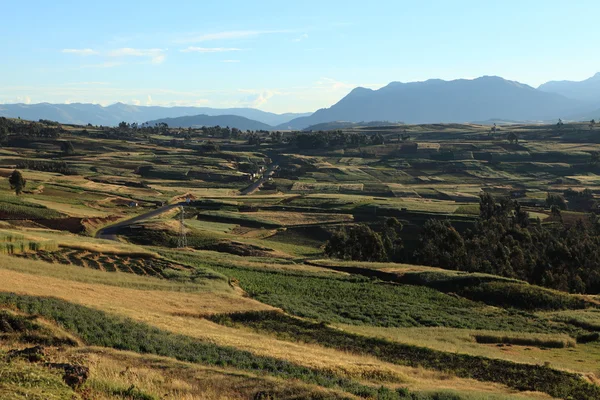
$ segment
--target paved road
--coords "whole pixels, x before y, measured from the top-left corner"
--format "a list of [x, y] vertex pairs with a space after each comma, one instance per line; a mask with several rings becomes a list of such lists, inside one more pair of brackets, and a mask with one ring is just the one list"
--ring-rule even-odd
[[278, 166], [277, 164], [272, 164], [263, 174], [261, 178], [256, 181], [246, 188], [240, 191], [240, 195], [248, 195], [252, 194], [261, 188], [264, 183], [267, 182], [270, 177], [274, 174], [275, 170]]
[[133, 224], [156, 216], [186, 204], [185, 202], [181, 202], [183, 203], [178, 203], [164, 206], [146, 213], [137, 216], [117, 223], [103, 228], [97, 231], [96, 238], [111, 240], [117, 240], [117, 235], [118, 231], [123, 228]]

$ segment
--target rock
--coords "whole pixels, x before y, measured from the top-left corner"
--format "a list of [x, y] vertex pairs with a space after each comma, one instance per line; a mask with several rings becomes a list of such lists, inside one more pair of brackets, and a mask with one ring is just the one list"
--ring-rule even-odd
[[38, 362], [43, 361], [46, 357], [46, 353], [43, 347], [38, 345], [33, 347], [22, 349], [24, 350], [13, 350], [9, 351], [7, 355], [9, 359], [17, 358], [17, 357], [26, 359], [30, 362]]
[[84, 384], [87, 380], [89, 376], [89, 368], [85, 366], [81, 365], [72, 364], [64, 363], [48, 363], [47, 366], [51, 368], [58, 369], [62, 369], [64, 372], [63, 379], [66, 384], [75, 389], [79, 387]]

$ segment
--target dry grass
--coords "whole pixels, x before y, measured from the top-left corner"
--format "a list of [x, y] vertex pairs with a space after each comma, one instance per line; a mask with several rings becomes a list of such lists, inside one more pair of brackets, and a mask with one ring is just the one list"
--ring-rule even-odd
[[[218, 286], [216, 291], [201, 293], [192, 293], [172, 292], [161, 290], [141, 290], [98, 284], [79, 282], [39, 275], [35, 275], [3, 269], [0, 272], [0, 291], [39, 296], [51, 296], [105, 311], [131, 317], [137, 319], [150, 320], [159, 319], [163, 316], [186, 314], [198, 316], [237, 311], [263, 310], [272, 308], [253, 300], [236, 295], [233, 290]], [[9, 260], [15, 260], [2, 257], [0, 261], [0, 267]]]
[[52, 240], [56, 242], [58, 246], [90, 251], [91, 252], [126, 255], [142, 255], [150, 257], [159, 257], [157, 253], [148, 250], [143, 247], [130, 244], [85, 237], [68, 233], [63, 231], [55, 231], [44, 229], [25, 228], [23, 229], [12, 231], [5, 230], [0, 233], [15, 233], [23, 235], [27, 240], [38, 241]]
[[458, 378], [439, 372], [400, 366], [384, 362], [373, 357], [355, 355], [314, 345], [282, 341], [247, 330], [224, 327], [199, 317], [210, 314], [268, 309], [272, 308], [256, 301], [231, 293], [179, 293], [160, 291], [126, 289], [118, 287], [83, 283], [5, 270], [0, 270], [0, 291], [40, 296], [51, 296], [123, 316], [169, 331], [209, 341], [220, 345], [231, 346], [258, 354], [285, 359], [305, 366], [334, 371], [341, 375], [372, 382], [388, 382], [400, 386], [457, 390], [476, 390], [485, 392], [508, 393], [508, 389], [502, 386]]
[[114, 399], [115, 397], [104, 394], [109, 388], [127, 388], [133, 385], [145, 393], [161, 398], [169, 398], [185, 400], [230, 399], [245, 399], [252, 398], [254, 394], [260, 391], [272, 393], [278, 398], [309, 398], [314, 392], [336, 394], [347, 398], [347, 393], [342, 393], [296, 382], [284, 381], [268, 377], [260, 377], [246, 372], [206, 367], [195, 364], [180, 362], [164, 357], [141, 355], [129, 352], [95, 348], [82, 348], [74, 351], [74, 356], [85, 357], [90, 368], [91, 377], [89, 383], [96, 393], [99, 399]]
[[562, 341], [566, 343], [572, 343], [572, 339], [566, 335], [551, 334], [533, 334], [523, 333], [444, 328], [387, 328], [363, 326], [337, 325], [338, 327], [346, 331], [369, 336], [380, 337], [403, 343], [426, 347], [450, 353], [460, 353], [507, 360], [522, 363], [541, 365], [548, 363], [554, 368], [583, 373], [589, 375], [592, 380], [600, 378], [600, 368], [597, 361], [600, 354], [600, 343], [579, 344], [574, 347], [556, 348], [551, 349], [528, 346], [485, 344], [478, 344], [472, 335], [504, 335], [508, 337], [517, 337], [535, 340]]

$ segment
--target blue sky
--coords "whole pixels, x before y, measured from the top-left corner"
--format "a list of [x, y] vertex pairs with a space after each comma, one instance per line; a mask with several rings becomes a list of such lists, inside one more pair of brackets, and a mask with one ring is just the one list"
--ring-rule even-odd
[[110, 0], [98, 1], [28, 1], [6, 0], [2, 2], [0, 82], [0, 103], [89, 102], [106, 105], [116, 102], [145, 105], [192, 105], [218, 107], [254, 107], [273, 112], [305, 112], [332, 105], [356, 86], [378, 88], [392, 81], [414, 81], [432, 78], [451, 79], [495, 75], [536, 86], [546, 81], [558, 79], [582, 80], [600, 71], [600, 54], [597, 50], [600, 37], [600, 3], [596, 0], [556, 1], [552, 0], [488, 1], [433, 0], [347, 1], [328, 0], [312, 1], [183, 1], [179, 2]]

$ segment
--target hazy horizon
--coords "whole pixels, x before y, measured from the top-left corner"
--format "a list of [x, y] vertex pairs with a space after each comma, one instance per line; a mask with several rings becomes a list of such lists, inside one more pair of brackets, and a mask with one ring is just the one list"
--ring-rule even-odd
[[550, 80], [584, 80], [598, 72], [599, 56], [593, 53], [595, 17], [600, 8], [596, 2], [582, 1], [567, 6], [558, 1], [505, 2], [501, 4], [482, 4], [476, 1], [445, 2], [431, 1], [417, 4], [383, 1], [365, 6], [357, 2], [322, 2], [310, 1], [282, 6], [279, 2], [265, 1], [256, 4], [234, 1], [205, 4], [186, 2], [175, 5], [149, 1], [142, 6], [109, 0], [101, 4], [73, 4], [63, 1], [5, 5], [7, 18], [0, 29], [5, 57], [0, 69], [0, 103], [89, 103], [107, 105], [119, 102], [138, 105], [191, 106], [219, 108], [250, 107], [277, 113], [314, 111], [332, 105], [357, 86], [377, 89], [393, 81], [411, 82], [432, 79], [470, 79], [486, 75], [499, 76], [535, 87]]

